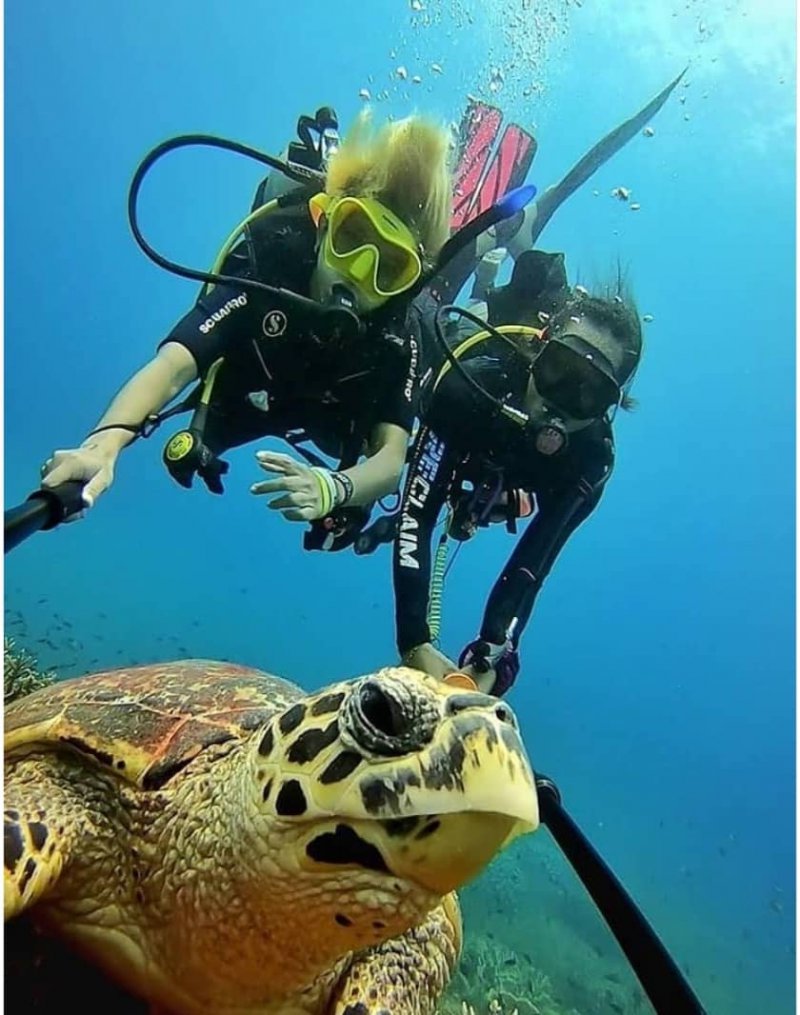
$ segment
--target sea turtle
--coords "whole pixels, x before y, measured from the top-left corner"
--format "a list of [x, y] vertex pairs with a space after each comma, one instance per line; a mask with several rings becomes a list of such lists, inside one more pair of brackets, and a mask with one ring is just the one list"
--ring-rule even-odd
[[[114, 982], [158, 1011], [186, 1015], [425, 1015], [433, 1010], [459, 956], [462, 929], [454, 890], [475, 876], [507, 842], [539, 824], [533, 776], [510, 707], [497, 699], [401, 667], [388, 668], [306, 695], [292, 683], [256, 670], [201, 659], [100, 673], [62, 682], [14, 702], [5, 710], [5, 916], [30, 919], [99, 967]], [[86, 1015], [91, 1007], [82, 993], [73, 1000]]]

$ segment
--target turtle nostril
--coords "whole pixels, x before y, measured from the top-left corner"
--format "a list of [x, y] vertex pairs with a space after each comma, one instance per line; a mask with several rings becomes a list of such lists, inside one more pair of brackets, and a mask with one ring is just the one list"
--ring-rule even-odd
[[416, 693], [417, 688], [399, 680], [384, 677], [364, 680], [345, 705], [341, 725], [345, 742], [349, 739], [360, 749], [377, 756], [390, 757], [418, 750], [432, 740], [440, 720], [439, 706], [434, 696]]
[[363, 685], [359, 695], [359, 703], [362, 714], [375, 730], [389, 737], [397, 737], [407, 730], [407, 721], [397, 703], [375, 683], [370, 682]]

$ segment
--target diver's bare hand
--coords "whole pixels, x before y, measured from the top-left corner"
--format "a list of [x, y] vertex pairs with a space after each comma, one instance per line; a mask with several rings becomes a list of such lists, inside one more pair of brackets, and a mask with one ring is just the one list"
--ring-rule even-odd
[[[86, 508], [91, 508], [97, 499], [113, 482], [116, 455], [107, 450], [102, 450], [94, 444], [74, 449], [56, 450], [52, 455], [41, 467], [41, 485], [45, 488], [53, 488], [67, 481], [76, 481], [85, 483], [82, 493], [82, 498]], [[71, 516], [70, 521], [82, 516], [82, 512]]]
[[440, 680], [453, 673], [459, 671], [459, 667], [439, 650], [429, 643], [423, 643], [407, 651], [402, 658], [403, 664], [412, 668], [420, 670]]
[[267, 506], [271, 509], [280, 511], [284, 518], [291, 521], [312, 521], [325, 515], [325, 506], [320, 484], [314, 472], [309, 466], [297, 461], [288, 455], [276, 452], [259, 451], [255, 454], [259, 465], [265, 472], [277, 475], [275, 479], [253, 484], [250, 488], [250, 492], [257, 495], [280, 493], [280, 496], [268, 502]]

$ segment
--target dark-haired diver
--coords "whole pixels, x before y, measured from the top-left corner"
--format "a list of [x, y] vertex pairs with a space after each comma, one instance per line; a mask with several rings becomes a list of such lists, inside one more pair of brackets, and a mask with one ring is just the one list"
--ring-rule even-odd
[[[459, 666], [485, 690], [501, 695], [510, 688], [520, 668], [518, 645], [540, 588], [567, 539], [597, 506], [614, 461], [612, 422], [617, 408], [630, 406], [629, 389], [641, 355], [642, 339], [639, 315], [621, 291], [594, 295], [568, 284], [563, 254], [533, 250], [533, 245], [558, 206], [654, 117], [683, 76], [678, 77], [642, 110], [595, 145], [558, 184], [546, 190], [514, 220], [499, 224], [489, 240], [490, 257], [481, 264], [488, 243], [483, 239], [454, 259], [414, 305], [422, 320], [425, 371], [421, 417], [399, 511], [393, 553], [397, 645], [404, 662], [444, 678], [456, 665], [433, 644], [440, 606], [443, 556], [432, 566], [432, 535], [442, 507], [448, 507], [443, 538], [468, 539], [482, 526], [502, 520], [513, 533], [519, 520], [531, 518], [490, 593], [479, 635], [459, 654]], [[459, 362], [446, 360], [433, 332], [437, 312], [455, 298], [472, 272], [476, 276], [470, 297], [487, 303], [488, 334], [474, 314], [449, 322], [439, 313], [442, 334]], [[490, 284], [500, 259], [491, 257], [491, 246], [505, 246], [516, 260], [510, 283], [497, 289]]]
[[[110, 486], [120, 451], [175, 410], [194, 409], [193, 423], [167, 443], [163, 459], [174, 479], [188, 487], [198, 474], [212, 492], [222, 493], [221, 477], [229, 467], [219, 457], [224, 451], [268, 435], [287, 438], [295, 446], [301, 436], [342, 463], [336, 471], [288, 456], [260, 451], [257, 464], [275, 477], [251, 486], [252, 493], [276, 495], [267, 504], [292, 522], [331, 518], [341, 509], [354, 510], [398, 489], [414, 415], [418, 357], [415, 325], [403, 296], [436, 261], [436, 255], [448, 238], [451, 201], [448, 132], [417, 115], [370, 132], [364, 116], [340, 145], [332, 131], [335, 121], [330, 110], [325, 121], [300, 118], [300, 137], [311, 143], [309, 125], [319, 132], [318, 146], [297, 145], [310, 160], [309, 168], [325, 171], [290, 193], [259, 191], [252, 211], [220, 253], [213, 271], [232, 279], [231, 284], [205, 284], [195, 304], [159, 345], [157, 354], [124, 385], [94, 429], [76, 449], [56, 451], [42, 466], [42, 485], [51, 488], [70, 480], [84, 483], [83, 500], [88, 507]], [[198, 377], [201, 382], [187, 401], [157, 417], [165, 405]], [[245, 284], [246, 279], [272, 287], [269, 292]]]
[[[540, 588], [567, 539], [597, 506], [614, 463], [613, 417], [616, 409], [630, 404], [628, 391], [641, 354], [641, 326], [634, 308], [621, 300], [566, 290], [562, 256], [531, 251], [517, 259], [514, 277], [497, 302], [490, 298], [489, 320], [496, 333], [485, 333], [474, 322], [452, 342], [461, 367], [482, 391], [473, 389], [459, 371], [446, 361], [428, 385], [422, 426], [417, 435], [403, 495], [393, 555], [398, 650], [406, 663], [444, 678], [456, 665], [432, 644], [431, 628], [437, 626], [440, 573], [432, 574], [432, 538], [441, 508], [448, 506], [443, 536], [466, 541], [482, 526], [503, 521], [513, 533], [519, 520], [530, 518], [489, 597], [479, 635], [461, 654], [458, 668], [473, 677], [482, 689], [501, 695], [511, 686], [519, 669], [518, 644]], [[538, 289], [529, 279], [544, 276], [553, 288]], [[542, 329], [540, 314], [549, 314], [547, 327]]]

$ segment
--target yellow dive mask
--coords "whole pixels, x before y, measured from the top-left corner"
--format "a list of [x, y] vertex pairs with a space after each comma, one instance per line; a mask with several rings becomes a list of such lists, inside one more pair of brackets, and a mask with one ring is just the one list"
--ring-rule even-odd
[[327, 227], [323, 243], [323, 259], [326, 266], [359, 290], [370, 303], [379, 303], [410, 288], [422, 274], [422, 265], [418, 244], [408, 227], [384, 205], [375, 199], [350, 197], [333, 198], [321, 192], [310, 199], [309, 208], [316, 225], [325, 215]]

